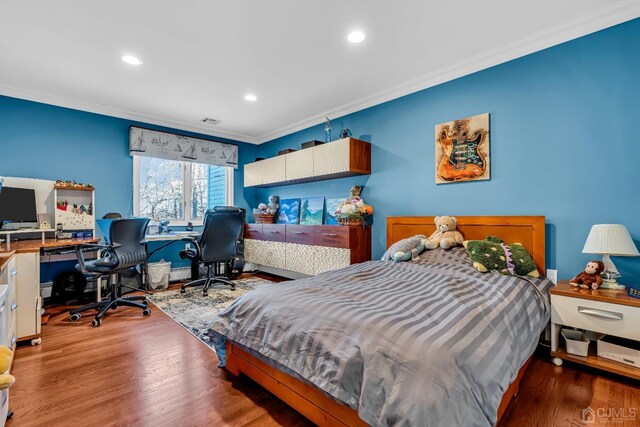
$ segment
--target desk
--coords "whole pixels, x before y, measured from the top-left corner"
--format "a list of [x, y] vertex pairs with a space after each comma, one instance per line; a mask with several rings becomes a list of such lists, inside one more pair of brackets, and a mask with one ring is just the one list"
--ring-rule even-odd
[[[46, 233], [54, 233], [57, 231], [54, 229], [17, 229], [15, 230], [4, 230], [0, 231], [0, 236], [6, 236], [6, 250], [9, 251], [11, 250], [11, 235], [18, 234], [37, 233], [41, 233], [41, 243], [45, 245], [46, 239]], [[2, 250], [1, 245], [0, 246], [0, 250]]]
[[163, 241], [173, 241], [180, 240], [186, 237], [197, 237], [201, 235], [201, 232], [195, 231], [180, 231], [176, 232], [162, 234], [147, 234], [144, 239], [148, 242]]
[[40, 292], [40, 251], [44, 248], [71, 248], [78, 245], [88, 243], [97, 243], [97, 239], [87, 238], [89, 239], [47, 239], [43, 241], [39, 239], [31, 240], [14, 241], [11, 245], [11, 251], [0, 247], [0, 264], [4, 265], [11, 262], [15, 262], [16, 296], [16, 335], [18, 341], [30, 340], [33, 345], [40, 343], [41, 323], [41, 310], [42, 302]]

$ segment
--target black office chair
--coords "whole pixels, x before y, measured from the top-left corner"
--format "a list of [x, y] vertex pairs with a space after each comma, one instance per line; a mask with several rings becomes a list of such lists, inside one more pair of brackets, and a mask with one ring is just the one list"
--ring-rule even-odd
[[[132, 219], [116, 219], [111, 224], [109, 234], [109, 244], [104, 245], [94, 244], [86, 244], [76, 247], [76, 252], [79, 264], [75, 267], [88, 277], [96, 278], [99, 287], [101, 276], [109, 275], [110, 295], [108, 299], [90, 304], [70, 311], [70, 321], [78, 321], [81, 317], [80, 313], [88, 310], [95, 309], [99, 310], [92, 322], [93, 327], [100, 326], [103, 318], [109, 309], [115, 309], [119, 306], [137, 307], [143, 310], [143, 315], [149, 316], [151, 311], [147, 306], [146, 296], [120, 297], [118, 291], [121, 286], [120, 273], [130, 269], [146, 262], [147, 258], [145, 236], [149, 218], [134, 218]], [[84, 261], [84, 251], [95, 251], [103, 250], [100, 258], [90, 261]]]
[[242, 208], [227, 206], [218, 206], [206, 212], [203, 232], [198, 238], [192, 237], [182, 239], [192, 244], [196, 248], [179, 252], [181, 258], [194, 260], [205, 265], [207, 269], [207, 276], [182, 285], [180, 292], [185, 293], [187, 287], [203, 285], [203, 295], [207, 297], [209, 287], [215, 283], [223, 283], [235, 290], [235, 284], [228, 278], [234, 267], [238, 265], [238, 258], [243, 242], [246, 211]]

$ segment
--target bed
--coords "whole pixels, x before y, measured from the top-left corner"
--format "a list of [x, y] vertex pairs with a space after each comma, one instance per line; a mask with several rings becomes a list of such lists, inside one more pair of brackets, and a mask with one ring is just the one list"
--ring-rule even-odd
[[[541, 333], [549, 319], [548, 291], [551, 285], [546, 279], [525, 279], [493, 273], [477, 273], [464, 258], [464, 248], [451, 251], [435, 250], [414, 263], [366, 262], [310, 278], [260, 288], [244, 295], [213, 319], [211, 331], [222, 366], [234, 374], [248, 376], [318, 425], [492, 425], [497, 423], [515, 394]], [[545, 272], [545, 222], [542, 216], [483, 217], [458, 217], [458, 227], [466, 239], [482, 239], [488, 235], [498, 236], [508, 242], [520, 242], [528, 249], [541, 273]], [[388, 217], [387, 222], [387, 245], [416, 234], [430, 234], [434, 229], [433, 217]]]

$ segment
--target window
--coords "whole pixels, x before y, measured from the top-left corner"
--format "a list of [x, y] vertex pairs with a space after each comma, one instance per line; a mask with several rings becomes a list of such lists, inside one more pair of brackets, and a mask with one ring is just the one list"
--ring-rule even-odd
[[134, 156], [134, 215], [147, 217], [158, 220], [169, 219], [174, 226], [191, 222], [197, 224], [201, 223], [207, 210], [219, 205], [233, 205], [233, 168], [172, 160], [168, 160], [149, 157]]

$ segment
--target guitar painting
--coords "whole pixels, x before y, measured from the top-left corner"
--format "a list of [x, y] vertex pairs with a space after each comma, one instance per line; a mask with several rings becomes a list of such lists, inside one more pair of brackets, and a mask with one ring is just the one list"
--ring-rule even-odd
[[485, 180], [490, 179], [489, 150], [489, 114], [485, 113], [467, 118], [441, 124], [435, 127], [436, 184], [468, 181]]

